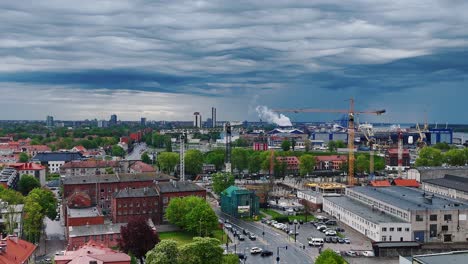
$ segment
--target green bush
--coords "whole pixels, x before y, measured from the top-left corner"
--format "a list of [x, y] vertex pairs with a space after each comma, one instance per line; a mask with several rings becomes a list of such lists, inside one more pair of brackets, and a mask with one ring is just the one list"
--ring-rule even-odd
[[288, 216], [286, 216], [280, 215], [282, 216], [277, 216], [273, 218], [273, 219], [277, 221], [277, 222], [284, 223], [288, 222], [289, 220]]

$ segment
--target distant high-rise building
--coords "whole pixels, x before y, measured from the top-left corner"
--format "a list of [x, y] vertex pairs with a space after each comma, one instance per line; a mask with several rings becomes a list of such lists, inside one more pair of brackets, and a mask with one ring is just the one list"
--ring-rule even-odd
[[53, 116], [47, 116], [46, 121], [46, 126], [49, 127], [53, 127], [54, 125], [54, 120]]
[[111, 117], [109, 123], [111, 125], [116, 125], [117, 123], [117, 116], [118, 115], [115, 114], [111, 115]]
[[141, 126], [146, 126], [146, 118], [142, 117], [140, 123]]
[[212, 128], [216, 127], [216, 108], [214, 107], [211, 108], [212, 112], [211, 123], [212, 121], [211, 127], [214, 127]]
[[202, 117], [200, 113], [198, 112], [194, 112], [194, 127], [201, 128], [202, 126]]
[[99, 120], [98, 122], [97, 120], [97, 125], [99, 128], [103, 128], [108, 127], [108, 121], [104, 120]]

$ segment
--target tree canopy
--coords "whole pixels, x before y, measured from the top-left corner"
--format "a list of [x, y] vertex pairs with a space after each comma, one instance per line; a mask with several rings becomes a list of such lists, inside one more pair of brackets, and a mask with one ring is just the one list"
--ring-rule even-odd
[[291, 148], [291, 142], [288, 140], [284, 140], [281, 145], [282, 150], [285, 151], [289, 151]]
[[415, 165], [418, 166], [441, 166], [444, 162], [444, 158], [442, 153], [440, 149], [432, 148], [434, 147], [425, 147], [420, 150], [419, 155], [419, 156], [416, 160]]
[[218, 150], [211, 151], [205, 154], [205, 158], [204, 159], [205, 163], [215, 165], [217, 171], [222, 170], [225, 160], [225, 154], [224, 150], [220, 149]]
[[147, 252], [154, 248], [159, 241], [159, 235], [154, 231], [151, 228], [148, 224], [145, 218], [141, 217], [136, 217], [130, 219], [127, 225], [121, 227], [121, 237], [118, 242], [120, 249], [125, 252], [133, 254], [137, 258], [139, 259], [141, 264], [145, 263], [144, 262], [144, 258]]
[[218, 173], [212, 174], [212, 183], [213, 191], [218, 195], [223, 191], [232, 185], [234, 185], [235, 180], [234, 176], [231, 173], [219, 172]]
[[152, 161], [147, 152], [144, 152], [141, 156], [141, 161], [147, 164], [151, 164], [152, 162]]
[[185, 172], [190, 175], [196, 175], [202, 172], [202, 168], [204, 160], [203, 155], [200, 150], [190, 149], [185, 154]]
[[318, 256], [315, 262], [315, 264], [342, 264], [346, 263], [343, 257], [340, 256], [336, 253], [330, 249], [326, 249]]
[[177, 242], [171, 239], [167, 239], [169, 240], [164, 240], [159, 243], [151, 250], [146, 253], [146, 264], [177, 264], [179, 256], [179, 251], [178, 247]]
[[29, 157], [26, 153], [22, 152], [19, 154], [19, 162], [24, 163], [29, 161]]
[[164, 172], [166, 173], [170, 173], [174, 171], [176, 165], [179, 164], [179, 160], [180, 158], [178, 153], [168, 152], [163, 152], [158, 155], [158, 161], [159, 169]]
[[303, 155], [299, 158], [300, 160], [299, 168], [300, 170], [300, 175], [304, 176], [313, 173], [313, 172], [315, 168], [315, 157], [311, 155], [307, 154], [304, 155]]
[[117, 145], [113, 145], [111, 149], [111, 152], [112, 156], [123, 157], [124, 157], [126, 153], [125, 150], [121, 147]]
[[236, 148], [232, 149], [231, 159], [232, 167], [237, 169], [240, 172], [248, 168], [248, 153], [246, 149], [240, 148]]
[[192, 242], [185, 245], [180, 248], [180, 252], [179, 263], [190, 264], [217, 264], [222, 263], [223, 257], [223, 249], [219, 245], [219, 240], [213, 238], [199, 237], [195, 237]]
[[34, 176], [23, 174], [25, 175], [21, 175], [21, 177], [18, 183], [18, 190], [24, 195], [28, 195], [30, 191], [31, 191], [35, 188], [37, 188], [41, 187], [39, 180], [37, 180]]

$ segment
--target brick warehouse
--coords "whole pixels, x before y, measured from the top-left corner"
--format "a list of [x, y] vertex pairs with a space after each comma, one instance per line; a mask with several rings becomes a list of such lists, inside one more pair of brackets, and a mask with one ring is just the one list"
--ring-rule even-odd
[[141, 216], [152, 219], [153, 223], [157, 224], [160, 223], [160, 219], [159, 215], [160, 211], [159, 195], [153, 187], [143, 187], [145, 188], [133, 189], [126, 188], [114, 194], [112, 201], [112, 219], [114, 223], [127, 223], [131, 217], [137, 216]]
[[161, 182], [168, 181], [172, 178], [168, 175], [151, 173], [137, 174], [126, 174], [117, 173], [109, 175], [96, 175], [80, 176], [66, 177], [62, 180], [63, 184], [63, 198], [68, 202], [72, 196], [79, 192], [88, 196], [92, 205], [98, 206], [105, 216], [110, 213], [111, 205], [111, 200], [114, 194], [115, 193], [126, 188], [135, 189], [153, 186], [155, 182]]

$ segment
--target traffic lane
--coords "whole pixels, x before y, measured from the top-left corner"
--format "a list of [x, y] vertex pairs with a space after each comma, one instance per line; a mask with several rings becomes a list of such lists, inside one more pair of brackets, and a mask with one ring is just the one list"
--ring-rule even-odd
[[[280, 253], [281, 263], [309, 263], [313, 260], [312, 256], [312, 252], [306, 248], [305, 250], [301, 247], [299, 247], [299, 243], [294, 244], [294, 242], [292, 239], [288, 241], [288, 237], [285, 232], [275, 229], [269, 226], [263, 224], [246, 222], [232, 217], [221, 212], [219, 212], [224, 219], [229, 219], [230, 223], [237, 227], [239, 229], [245, 229], [257, 235], [257, 239], [262, 242], [265, 246], [267, 248], [274, 252], [274, 259], [276, 261], [277, 247], [281, 247], [288, 246], [288, 250], [280, 249]], [[265, 235], [261, 235], [264, 229]], [[243, 242], [239, 242], [240, 245], [244, 244]]]

